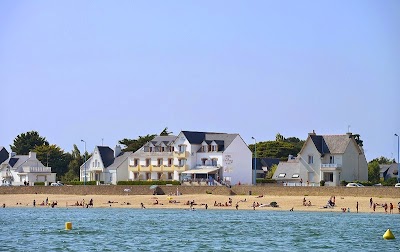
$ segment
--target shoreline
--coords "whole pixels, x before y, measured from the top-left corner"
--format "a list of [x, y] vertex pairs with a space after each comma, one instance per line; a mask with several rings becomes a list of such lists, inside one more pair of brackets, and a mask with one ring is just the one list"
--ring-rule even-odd
[[[56, 208], [87, 208], [86, 204], [93, 198], [93, 208], [129, 208], [136, 209], [141, 208], [141, 202], [146, 209], [190, 209], [190, 202], [194, 201], [193, 209], [206, 209], [206, 204], [208, 210], [236, 210], [236, 204], [238, 204], [238, 210], [253, 210], [253, 204], [253, 203], [261, 205], [254, 208], [257, 211], [292, 211], [317, 212], [344, 212], [341, 210], [350, 208], [350, 213], [356, 213], [356, 209], [357, 201], [359, 206], [358, 213], [385, 213], [385, 209], [381, 205], [388, 204], [387, 212], [389, 215], [391, 202], [393, 205], [393, 214], [399, 214], [398, 203], [400, 199], [376, 197], [372, 198], [374, 203], [378, 204], [374, 212], [370, 204], [370, 197], [348, 196], [335, 195], [335, 206], [332, 208], [324, 208], [331, 197], [323, 196], [293, 196], [261, 195], [257, 196], [247, 195], [232, 195], [192, 194], [175, 196], [161, 195], [78, 195], [56, 194], [21, 194], [15, 195], [8, 194], [0, 196], [0, 207], [4, 204], [6, 208], [32, 208], [34, 199], [36, 203], [36, 208], [51, 208], [51, 202], [57, 202]], [[306, 198], [306, 203], [311, 202], [311, 206], [303, 206], [303, 198]], [[278, 207], [269, 206], [271, 202], [276, 202]], [[48, 200], [48, 206], [40, 204], [46, 201], [46, 197]], [[75, 206], [76, 203], [82, 203], [86, 206]]]

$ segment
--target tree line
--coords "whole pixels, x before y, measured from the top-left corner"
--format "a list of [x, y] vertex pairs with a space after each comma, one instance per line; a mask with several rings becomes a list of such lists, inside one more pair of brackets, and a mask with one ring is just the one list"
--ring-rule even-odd
[[[79, 181], [80, 166], [84, 163], [84, 158], [86, 153], [87, 160], [91, 155], [87, 152], [82, 154], [75, 143], [71, 152], [66, 152], [55, 144], [51, 144], [42, 136], [36, 131], [29, 131], [18, 135], [10, 146], [12, 152], [14, 152], [18, 155], [26, 155], [31, 151], [36, 152], [38, 160], [48, 167], [52, 167], [52, 172], [57, 173], [57, 179], [67, 182], [72, 181]], [[286, 161], [289, 155], [296, 156], [300, 151], [305, 141], [295, 137], [285, 137], [279, 133], [277, 133], [274, 141], [263, 141], [248, 145], [254, 156], [255, 148], [257, 152], [256, 155], [259, 158], [277, 158], [282, 161]], [[124, 152], [130, 151], [134, 152], [141, 148], [146, 143], [158, 135], [163, 136], [172, 134], [166, 126], [160, 134], [148, 134], [144, 136], [139, 136], [135, 139], [131, 139], [125, 138], [118, 141], [123, 147]], [[376, 182], [380, 181], [379, 164], [391, 164], [396, 160], [383, 157], [372, 159], [368, 164], [368, 169], [369, 181]]]

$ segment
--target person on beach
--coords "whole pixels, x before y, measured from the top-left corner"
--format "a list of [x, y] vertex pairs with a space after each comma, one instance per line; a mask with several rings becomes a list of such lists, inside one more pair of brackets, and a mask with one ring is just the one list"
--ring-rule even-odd
[[145, 207], [143, 203], [144, 202], [139, 203], [141, 204], [141, 208], [144, 209], [145, 209]]
[[392, 203], [390, 203], [390, 208], [389, 206], [390, 212], [391, 215], [393, 212], [393, 208], [394, 208]]
[[376, 203], [373, 203], [373, 210], [375, 213], [376, 207]]
[[235, 206], [235, 207], [237, 211], [239, 206], [237, 202]]
[[34, 199], [33, 201], [33, 205], [35, 208], [36, 204], [36, 201]]
[[373, 205], [373, 200], [374, 199], [370, 198], [370, 209]]
[[398, 208], [400, 214], [400, 202], [398, 202]]
[[356, 204], [356, 210], [358, 214], [359, 205], [358, 200]]

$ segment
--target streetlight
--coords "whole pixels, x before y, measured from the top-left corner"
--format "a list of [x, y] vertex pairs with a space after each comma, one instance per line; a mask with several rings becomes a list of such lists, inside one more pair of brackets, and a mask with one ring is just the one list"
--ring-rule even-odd
[[398, 140], [398, 147], [397, 145], [398, 149], [398, 158], [397, 156], [398, 160], [397, 158], [398, 173], [398, 183], [400, 180], [400, 170], [399, 172], [400, 167], [399, 163], [400, 157], [400, 146], [399, 148], [400, 143], [400, 139], [399, 135], [395, 133], [394, 136], [397, 136]]
[[84, 148], [85, 156], [84, 171], [84, 185], [86, 185], [86, 141], [82, 140], [80, 141], [83, 142], [84, 142]]
[[257, 156], [256, 149], [257, 151], [256, 146], [256, 140], [253, 136], [252, 138], [254, 141], [255, 148], [254, 155], [254, 164], [253, 179], [253, 184], [256, 185], [256, 162]]

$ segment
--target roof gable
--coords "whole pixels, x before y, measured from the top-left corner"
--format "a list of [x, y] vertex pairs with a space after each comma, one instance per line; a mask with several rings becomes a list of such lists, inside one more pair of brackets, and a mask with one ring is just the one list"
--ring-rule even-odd
[[114, 160], [114, 152], [110, 147], [106, 146], [97, 146], [99, 153], [100, 156], [103, 164], [105, 168], [112, 164]]
[[0, 164], [4, 162], [4, 161], [8, 159], [9, 155], [8, 151], [2, 146], [0, 146]]

